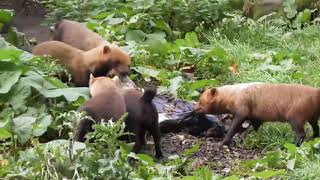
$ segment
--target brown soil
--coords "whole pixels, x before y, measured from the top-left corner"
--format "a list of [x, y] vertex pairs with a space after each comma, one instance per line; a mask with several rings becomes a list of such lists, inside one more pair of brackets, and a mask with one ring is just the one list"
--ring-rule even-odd
[[[219, 149], [218, 144], [221, 139], [208, 138], [204, 137], [196, 137], [184, 132], [174, 133], [163, 134], [161, 141], [162, 149], [165, 159], [170, 156], [176, 154], [183, 154], [184, 150], [192, 148], [196, 143], [202, 143], [199, 151], [193, 155], [192, 164], [193, 169], [202, 165], [206, 165], [210, 167], [213, 171], [224, 176], [229, 174], [231, 170], [235, 170], [234, 167], [242, 160], [248, 160], [255, 159], [261, 156], [261, 150], [257, 149], [255, 150], [251, 150], [238, 147], [234, 145], [229, 147], [224, 146]], [[154, 154], [152, 138], [148, 139], [148, 144], [144, 151], [152, 156]]]

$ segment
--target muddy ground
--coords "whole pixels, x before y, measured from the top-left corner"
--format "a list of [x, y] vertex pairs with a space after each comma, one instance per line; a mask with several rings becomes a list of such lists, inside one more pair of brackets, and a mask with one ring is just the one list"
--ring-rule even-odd
[[[234, 164], [235, 163], [239, 162], [239, 160], [254, 159], [260, 156], [260, 150], [247, 150], [234, 145], [229, 148], [218, 148], [218, 142], [222, 139], [218, 139], [193, 136], [185, 132], [181, 132], [177, 133], [171, 133], [163, 134], [162, 139], [162, 149], [166, 157], [183, 152], [186, 149], [190, 148], [198, 142], [202, 142], [202, 144], [199, 152], [194, 155], [194, 161], [193, 166], [196, 167], [200, 165], [208, 165], [216, 172], [220, 174], [227, 175]], [[48, 40], [50, 35], [49, 27], [40, 25], [45, 21], [45, 11], [42, 5], [36, 4], [29, 0], [0, 0], [0, 8], [6, 8], [15, 10], [16, 15], [12, 23], [19, 31], [25, 33], [28, 39], [35, 38], [38, 42], [42, 42]], [[148, 146], [152, 147], [153, 143], [149, 137]]]

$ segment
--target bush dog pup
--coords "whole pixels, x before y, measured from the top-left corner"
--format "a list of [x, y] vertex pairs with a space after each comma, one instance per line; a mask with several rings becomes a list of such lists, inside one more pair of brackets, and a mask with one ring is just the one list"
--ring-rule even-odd
[[153, 99], [156, 94], [156, 88], [150, 88], [146, 89], [143, 93], [140, 91], [133, 88], [126, 88], [122, 91], [125, 101], [126, 105], [126, 109], [128, 113], [128, 116], [126, 120], [126, 127], [128, 131], [135, 134], [135, 144], [132, 151], [137, 154], [141, 149], [143, 144], [145, 146], [145, 134], [147, 130], [153, 137], [155, 145], [156, 158], [160, 158], [163, 157], [160, 145], [160, 130], [158, 122], [158, 113], [155, 107], [152, 102]]
[[[90, 74], [90, 82], [89, 84], [90, 94], [92, 98], [80, 107], [80, 111], [85, 111], [96, 122], [101, 122], [102, 119], [107, 120], [112, 119], [114, 121], [118, 120], [126, 111], [126, 107], [124, 98], [120, 93], [118, 88], [116, 84], [112, 79], [105, 77], [99, 77], [95, 78]], [[80, 123], [79, 128], [75, 136], [75, 140], [82, 142], [84, 141], [84, 137], [86, 133], [92, 131], [92, 125], [95, 123], [89, 119], [83, 119]]]
[[108, 42], [99, 35], [96, 33], [90, 30], [80, 23], [75, 21], [67, 20], [59, 20], [54, 26], [53, 35], [52, 40], [60, 41], [65, 43], [69, 45], [85, 51], [87, 51], [104, 44], [111, 44]]
[[296, 134], [296, 138], [295, 142], [296, 146], [300, 146], [306, 135], [304, 128], [305, 123], [308, 122], [311, 124], [313, 131], [313, 137], [319, 137], [319, 131], [318, 120], [320, 112], [320, 89], [297, 84], [279, 84], [257, 83], [243, 83], [245, 84], [230, 85], [208, 89], [200, 97], [199, 102], [195, 105], [194, 110], [198, 112], [214, 114], [218, 114], [229, 113], [234, 115], [231, 127], [221, 144], [221, 145], [225, 145], [229, 144], [232, 138], [238, 131], [241, 125], [245, 120], [249, 120], [256, 131], [264, 121], [276, 121], [289, 122]]
[[88, 51], [83, 51], [75, 48], [67, 44], [57, 41], [48, 41], [39, 44], [33, 48], [32, 53], [35, 55], [49, 55], [56, 59], [58, 63], [62, 65], [71, 73], [72, 79], [76, 86], [88, 86], [89, 78], [91, 72], [95, 77], [101, 76], [105, 76], [112, 69], [119, 73], [123, 75], [127, 75], [129, 70], [130, 58], [123, 53], [121, 49], [115, 48], [111, 45], [101, 45], [95, 48]]

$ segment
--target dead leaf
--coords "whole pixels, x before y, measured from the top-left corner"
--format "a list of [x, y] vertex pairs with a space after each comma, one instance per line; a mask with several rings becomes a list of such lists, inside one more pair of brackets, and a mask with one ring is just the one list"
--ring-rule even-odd
[[239, 74], [238, 67], [239, 66], [235, 63], [233, 63], [227, 68], [233, 73], [231, 74], [235, 75]]
[[195, 66], [194, 65], [190, 65], [188, 66], [187, 66], [180, 68], [180, 71], [184, 73], [194, 73], [195, 69]]

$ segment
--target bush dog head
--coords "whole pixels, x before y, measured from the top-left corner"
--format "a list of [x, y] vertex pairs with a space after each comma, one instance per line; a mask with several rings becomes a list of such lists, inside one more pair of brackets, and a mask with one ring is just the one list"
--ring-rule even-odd
[[131, 60], [129, 56], [125, 51], [110, 44], [109, 45], [103, 44], [105, 45], [98, 46], [98, 47], [86, 52], [86, 56], [85, 57], [89, 64], [90, 64], [90, 60], [88, 60], [93, 58], [91, 57], [96, 57], [96, 61], [91, 62], [93, 63], [91, 67], [91, 71], [92, 73], [95, 77], [108, 75], [107, 74], [106, 72], [110, 72], [112, 70], [112, 74], [119, 76], [120, 78], [127, 77], [127, 76], [129, 72], [129, 66], [131, 62]]
[[208, 89], [201, 95], [198, 103], [194, 107], [194, 111], [201, 113], [219, 114], [226, 113], [233, 114], [234, 118], [231, 127], [223, 141], [222, 144], [228, 144], [235, 133], [239, 132], [241, 125], [245, 120], [249, 120], [256, 131], [264, 121], [276, 121], [289, 122], [296, 133], [296, 139], [295, 143], [298, 147], [306, 136], [304, 129], [304, 123], [309, 122], [313, 129], [314, 137], [319, 137], [319, 128], [317, 123], [320, 113], [320, 90], [312, 87], [296, 84], [279, 84], [257, 83], [245, 83], [243, 84], [231, 85]]

